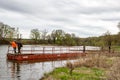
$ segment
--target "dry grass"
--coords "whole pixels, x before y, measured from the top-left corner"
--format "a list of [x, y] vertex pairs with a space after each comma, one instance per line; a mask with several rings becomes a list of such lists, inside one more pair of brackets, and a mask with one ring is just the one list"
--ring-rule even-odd
[[[65, 74], [68, 76], [69, 76], [70, 73], [71, 77], [74, 77], [74, 73], [77, 72], [91, 73], [88, 69], [86, 72], [79, 70], [81, 66], [82, 67], [88, 67], [90, 69], [95, 68], [99, 69], [103, 68], [101, 69], [105, 70], [106, 74], [105, 72], [106, 75], [102, 76], [100, 76], [100, 80], [120, 80], [120, 60], [119, 62], [120, 58], [120, 53], [114, 53], [96, 52], [97, 53], [92, 53], [86, 54], [88, 55], [84, 57], [80, 57], [78, 61], [72, 62], [67, 62], [66, 66], [68, 70], [69, 67], [69, 72]], [[49, 76], [45, 79], [42, 80], [57, 80], [55, 79], [51, 76]], [[64, 77], [65, 79], [63, 80], [68, 80]], [[56, 72], [54, 75], [57, 74]], [[60, 73], [61, 72], [57, 73], [60, 74]], [[56, 79], [58, 80], [58, 78]], [[61, 78], [60, 80], [62, 80]], [[73, 80], [75, 80], [74, 78]], [[96, 80], [98, 80], [97, 78]]]
[[92, 54], [88, 54], [86, 57], [82, 58], [82, 57], [77, 61], [73, 63], [69, 62], [65, 65], [70, 69], [70, 74], [72, 74], [72, 72], [74, 69], [75, 68], [85, 66], [83, 67], [88, 67], [92, 68], [93, 67], [104, 68], [105, 69], [107, 73], [106, 74], [107, 77], [104, 79], [102, 80], [120, 80], [120, 60], [119, 62], [120, 58], [120, 53], [96, 53]]
[[82, 58], [82, 57], [77, 61], [73, 63], [69, 62], [68, 62], [66, 66], [69, 68], [82, 67], [80, 66], [91, 67], [95, 67], [108, 68], [112, 66], [111, 62], [112, 64], [112, 60], [109, 58], [108, 60], [107, 56], [105, 56], [101, 54], [88, 54], [86, 57]]
[[119, 62], [120, 58], [116, 58], [116, 59], [113, 66], [109, 69], [111, 70], [107, 72], [107, 80], [120, 80], [120, 60]]

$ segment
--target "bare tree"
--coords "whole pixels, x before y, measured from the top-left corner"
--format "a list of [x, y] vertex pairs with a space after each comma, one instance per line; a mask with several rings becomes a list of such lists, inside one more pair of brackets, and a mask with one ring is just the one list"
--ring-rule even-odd
[[0, 37], [5, 38], [15, 38], [15, 33], [16, 35], [15, 31], [16, 32], [15, 28], [12, 27], [8, 25], [1, 23], [0, 24]]
[[60, 30], [53, 30], [51, 36], [54, 42], [54, 43], [61, 44], [62, 41], [64, 36], [65, 36], [65, 32], [64, 31], [59, 29]]
[[40, 38], [40, 31], [37, 29], [32, 29], [31, 31], [30, 38], [34, 40], [39, 40]]
[[46, 40], [48, 31], [45, 29], [44, 31], [43, 29], [41, 36], [43, 40]]
[[109, 52], [110, 54], [111, 51], [112, 39], [111, 35], [109, 31], [108, 31], [103, 35], [105, 36], [104, 39], [105, 45], [108, 46]]

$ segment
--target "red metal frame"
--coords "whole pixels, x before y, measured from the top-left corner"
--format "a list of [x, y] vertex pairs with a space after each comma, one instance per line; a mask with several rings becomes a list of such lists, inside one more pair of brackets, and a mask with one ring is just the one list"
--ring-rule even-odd
[[[23, 53], [19, 54], [14, 54], [12, 48], [10, 49], [12, 50], [9, 49], [10, 47], [8, 48], [8, 52], [7, 56], [8, 60], [16, 60], [20, 61], [29, 60], [42, 60], [53, 59], [57, 59], [72, 58], [76, 58], [80, 56], [85, 56], [85, 53], [81, 52], [83, 51], [78, 48], [80, 47], [44, 47], [40, 46], [42, 47], [32, 47], [27, 50], [26, 51], [24, 46], [23, 49], [20, 51]], [[11, 52], [13, 53], [10, 53]]]

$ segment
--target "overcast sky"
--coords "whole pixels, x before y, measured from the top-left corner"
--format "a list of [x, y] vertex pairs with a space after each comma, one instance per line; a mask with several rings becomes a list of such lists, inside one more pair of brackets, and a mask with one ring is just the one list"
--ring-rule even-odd
[[29, 36], [30, 30], [33, 29], [37, 28], [42, 31], [43, 30], [47, 29], [48, 32], [50, 32], [53, 30], [61, 29], [66, 32], [70, 33], [74, 33], [77, 36], [82, 37], [86, 37], [99, 36], [108, 31], [110, 31], [112, 35], [113, 34], [117, 34], [118, 32], [118, 30], [117, 25], [120, 20], [120, 0], [0, 0], [0, 22], [2, 22], [11, 26], [12, 27], [19, 27], [21, 33], [23, 38], [28, 38]]

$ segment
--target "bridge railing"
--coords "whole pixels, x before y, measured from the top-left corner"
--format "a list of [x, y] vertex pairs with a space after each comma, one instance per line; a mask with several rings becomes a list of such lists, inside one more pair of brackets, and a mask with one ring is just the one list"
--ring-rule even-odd
[[[51, 47], [47, 46], [25, 46], [21, 48], [21, 53], [26, 54], [47, 54], [47, 53], [51, 54], [55, 54], [62, 53], [60, 54], [65, 53], [82, 53], [82, 49], [79, 47], [67, 47], [59, 46], [61, 47], [55, 46], [49, 46]], [[8, 53], [14, 53], [13, 49], [14, 48], [10, 47], [9, 46]], [[17, 48], [16, 51], [18, 51]]]
[[[28, 46], [30, 45], [24, 45], [21, 49], [21, 53], [24, 54], [49, 54], [47, 53], [52, 54], [57, 54], [61, 53], [59, 54], [66, 53], [83, 53], [83, 46], [69, 46], [71, 47], [63, 46], [34, 46], [36, 45], [32, 46], [34, 45]], [[100, 50], [100, 48], [98, 47], [86, 47], [86, 50]], [[8, 49], [8, 53], [14, 53], [13, 48], [10, 46]], [[16, 51], [18, 51], [17, 48]]]

